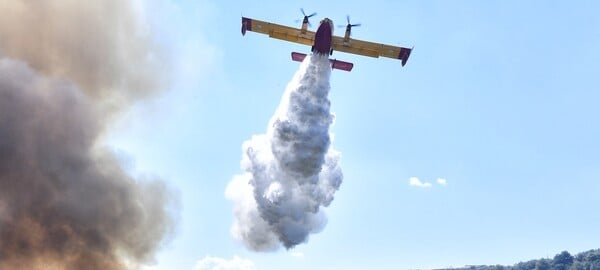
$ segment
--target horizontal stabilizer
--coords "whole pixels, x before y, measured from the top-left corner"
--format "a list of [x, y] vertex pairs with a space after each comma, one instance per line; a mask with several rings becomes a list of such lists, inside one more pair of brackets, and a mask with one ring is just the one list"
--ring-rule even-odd
[[[334, 59], [329, 59], [331, 64], [332, 69], [337, 69], [347, 71], [351, 71], [353, 67], [353, 63], [346, 62]], [[292, 52], [291, 54], [292, 58], [293, 61], [302, 62], [305, 58], [308, 55], [296, 52]]]
[[306, 54], [304, 54], [296, 52], [292, 52], [291, 55], [292, 55], [292, 59], [293, 61], [302, 62], [306, 56]]
[[337, 69], [347, 71], [351, 71], [353, 67], [353, 63], [346, 62], [334, 59], [330, 59], [330, 61], [332, 64], [332, 69]]

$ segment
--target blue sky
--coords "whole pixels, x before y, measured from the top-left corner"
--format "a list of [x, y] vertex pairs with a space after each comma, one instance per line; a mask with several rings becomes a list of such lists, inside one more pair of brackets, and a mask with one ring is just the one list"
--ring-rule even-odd
[[[399, 269], [434, 268], [472, 264], [506, 264], [553, 255], [565, 249], [573, 253], [599, 247], [600, 168], [598, 115], [600, 46], [600, 4], [595, 1], [355, 1], [340, 2], [306, 1], [264, 1], [259, 4], [248, 1], [164, 1], [147, 4], [145, 13], [158, 40], [173, 61], [168, 63], [169, 89], [150, 101], [140, 103], [116, 124], [107, 142], [127, 159], [132, 173], [155, 175], [167, 180], [179, 193], [181, 207], [178, 230], [158, 256], [154, 269], [194, 269], [196, 263], [208, 255], [229, 260], [235, 256], [252, 261], [256, 269]], [[240, 173], [241, 144], [255, 134], [264, 133], [286, 86], [300, 64], [290, 60], [290, 51], [308, 52], [310, 48], [251, 33], [240, 36], [240, 15], [296, 27], [300, 8], [319, 13], [312, 21], [314, 27], [322, 17], [330, 17], [337, 24], [344, 24], [346, 14], [363, 25], [352, 32], [354, 38], [416, 48], [404, 69], [392, 59], [374, 59], [334, 52], [334, 57], [356, 64], [352, 72], [333, 71], [331, 78], [332, 111], [336, 114], [334, 148], [342, 153], [341, 163], [345, 178], [331, 206], [326, 209], [329, 221], [324, 230], [290, 252], [253, 253], [232, 239], [229, 232], [233, 219], [231, 203], [224, 198], [224, 189], [234, 175]], [[428, 188], [408, 185], [411, 176], [433, 184]], [[447, 179], [447, 185], [436, 184], [437, 178]]]

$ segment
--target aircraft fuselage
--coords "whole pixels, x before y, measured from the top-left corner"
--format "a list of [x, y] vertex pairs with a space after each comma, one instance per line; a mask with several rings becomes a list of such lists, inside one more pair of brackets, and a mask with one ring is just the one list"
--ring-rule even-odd
[[333, 23], [330, 19], [326, 18], [321, 21], [318, 29], [315, 34], [314, 43], [312, 48], [312, 52], [321, 54], [326, 55], [331, 54], [332, 50], [333, 25]]

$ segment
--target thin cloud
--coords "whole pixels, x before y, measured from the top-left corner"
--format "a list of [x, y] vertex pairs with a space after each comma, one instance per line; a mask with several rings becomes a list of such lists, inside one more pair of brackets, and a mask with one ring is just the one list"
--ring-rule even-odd
[[444, 178], [438, 178], [436, 182], [440, 185], [445, 186], [447, 185], [447, 180]]
[[302, 258], [304, 257], [304, 253], [300, 252], [291, 252], [290, 255], [297, 258]]
[[409, 184], [410, 186], [414, 186], [424, 188], [429, 188], [433, 185], [431, 183], [427, 182], [423, 182], [418, 179], [420, 178], [414, 177], [410, 177], [409, 180]]
[[254, 270], [256, 269], [254, 264], [251, 260], [245, 259], [235, 256], [230, 260], [218, 257], [208, 256], [208, 255], [196, 263], [195, 270]]

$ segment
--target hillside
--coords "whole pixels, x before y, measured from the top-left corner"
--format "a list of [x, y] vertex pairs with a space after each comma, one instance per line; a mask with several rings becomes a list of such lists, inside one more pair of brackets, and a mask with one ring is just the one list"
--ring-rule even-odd
[[569, 252], [565, 251], [555, 255], [553, 259], [544, 258], [540, 259], [536, 259], [524, 262], [520, 262], [512, 266], [494, 265], [485, 265], [467, 266], [460, 268], [451, 268], [439, 269], [442, 270], [600, 270], [600, 248], [579, 253], [573, 256]]

